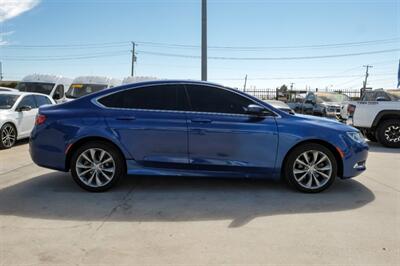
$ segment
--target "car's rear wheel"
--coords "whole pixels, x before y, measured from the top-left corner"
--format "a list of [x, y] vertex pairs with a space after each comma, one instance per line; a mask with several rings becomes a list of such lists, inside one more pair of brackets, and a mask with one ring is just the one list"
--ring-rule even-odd
[[17, 137], [17, 132], [15, 127], [11, 123], [7, 123], [3, 125], [0, 130], [0, 138], [1, 136], [0, 143], [0, 149], [8, 149], [15, 145]]
[[112, 187], [126, 174], [123, 157], [117, 149], [111, 145], [103, 142], [91, 142], [86, 144], [85, 144], [76, 150], [71, 159], [71, 173], [73, 178], [77, 184], [86, 190], [93, 192], [100, 192], [108, 190]]
[[332, 185], [337, 174], [337, 163], [334, 154], [329, 149], [324, 146], [319, 144], [309, 143], [297, 147], [289, 154], [284, 167], [284, 174], [287, 181], [291, 186], [300, 191], [310, 193], [315, 193], [323, 191]]
[[387, 120], [380, 123], [378, 127], [378, 132], [377, 134], [379, 142], [383, 145], [387, 147], [395, 148], [399, 148], [400, 146], [400, 120], [396, 119], [390, 119], [392, 120]]

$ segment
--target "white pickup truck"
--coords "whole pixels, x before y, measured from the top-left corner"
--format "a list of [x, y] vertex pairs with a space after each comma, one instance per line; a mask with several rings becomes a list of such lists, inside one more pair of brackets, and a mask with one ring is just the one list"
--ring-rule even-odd
[[369, 140], [378, 142], [387, 147], [400, 148], [400, 97], [398, 100], [394, 99], [390, 101], [385, 100], [367, 101], [349, 102], [347, 108], [347, 123], [359, 129]]

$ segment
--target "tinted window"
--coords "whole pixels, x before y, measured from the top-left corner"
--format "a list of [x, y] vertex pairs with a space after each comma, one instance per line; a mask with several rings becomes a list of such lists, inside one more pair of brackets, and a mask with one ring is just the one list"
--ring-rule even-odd
[[223, 113], [234, 114], [245, 114], [245, 109], [249, 104], [253, 104], [252, 101], [233, 92], [223, 89], [213, 87], [197, 85], [186, 85], [189, 96], [192, 111], [203, 112]]
[[307, 95], [306, 100], [307, 101], [311, 102], [315, 102], [316, 100], [315, 95], [312, 93], [311, 93]]
[[106, 86], [108, 85], [90, 84], [72, 84], [66, 93], [66, 97], [71, 98], [79, 98], [92, 93], [100, 91], [108, 87]]
[[41, 105], [52, 104], [50, 100], [47, 97], [43, 96], [36, 95], [34, 96], [38, 107], [43, 106]]
[[118, 108], [141, 109], [164, 110], [183, 110], [183, 100], [184, 90], [183, 86], [179, 85], [160, 85], [156, 86], [153, 86], [138, 88], [127, 90], [110, 95], [100, 99], [99, 102], [105, 106]]
[[53, 99], [56, 100], [58, 100], [64, 97], [64, 86], [62, 85], [58, 85], [55, 90], [53, 95]]
[[11, 109], [14, 105], [19, 96], [19, 95], [4, 94], [0, 94], [0, 109]]
[[25, 96], [21, 101], [18, 106], [18, 107], [27, 106], [31, 107], [33, 109], [37, 108], [37, 106], [33, 96], [31, 95], [27, 95], [29, 96]]
[[30, 82], [21, 82], [17, 85], [16, 89], [20, 90], [18, 91], [29, 92], [33, 92], [45, 94], [49, 95], [51, 92], [54, 86], [54, 83], [50, 83]]

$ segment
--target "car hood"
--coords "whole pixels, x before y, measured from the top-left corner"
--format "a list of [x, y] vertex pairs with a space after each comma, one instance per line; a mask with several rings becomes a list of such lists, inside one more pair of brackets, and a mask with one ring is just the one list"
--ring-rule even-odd
[[12, 111], [8, 110], [0, 110], [0, 116], [4, 116], [12, 113]]
[[309, 115], [305, 115], [297, 114], [295, 116], [296, 118], [301, 120], [308, 124], [310, 124], [327, 128], [337, 131], [359, 131], [353, 127], [350, 126], [337, 121], [337, 120], [322, 117], [318, 117]]
[[323, 102], [322, 104], [326, 106], [330, 106], [341, 107], [339, 106], [343, 103], [339, 102]]

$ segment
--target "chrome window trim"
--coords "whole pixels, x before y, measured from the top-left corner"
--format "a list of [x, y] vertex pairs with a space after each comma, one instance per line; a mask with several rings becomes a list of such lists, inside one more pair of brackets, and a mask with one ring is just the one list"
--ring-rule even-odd
[[[108, 93], [95, 98], [91, 99], [91, 102], [97, 106], [104, 109], [119, 110], [145, 111], [152, 112], [162, 112], [175, 113], [198, 114], [209, 114], [216, 115], [233, 116], [237, 116], [250, 117], [253, 115], [243, 114], [228, 113], [208, 112], [192, 111], [170, 110], [149, 109], [133, 108], [126, 108], [108, 107], [100, 103], [98, 100], [117, 93], [132, 89], [143, 88], [161, 85], [183, 85], [181, 86], [190, 85], [198, 85], [202, 86], [204, 84], [192, 83], [189, 80], [188, 82], [176, 83], [165, 83], [151, 84], [140, 86], [133, 88], [132, 87], [117, 91]], [[211, 85], [207, 84], [203, 86], [212, 87], [218, 89], [222, 89], [230, 92], [245, 98], [249, 100], [255, 104], [260, 105], [258, 102], [256, 102], [251, 98], [246, 95], [242, 95], [234, 91], [234, 89], [229, 89], [222, 86], [218, 86], [210, 84]], [[275, 118], [282, 118], [279, 114], [271, 110], [263, 105], [269, 112], [273, 113]], [[186, 91], [186, 86], [185, 89]]]

